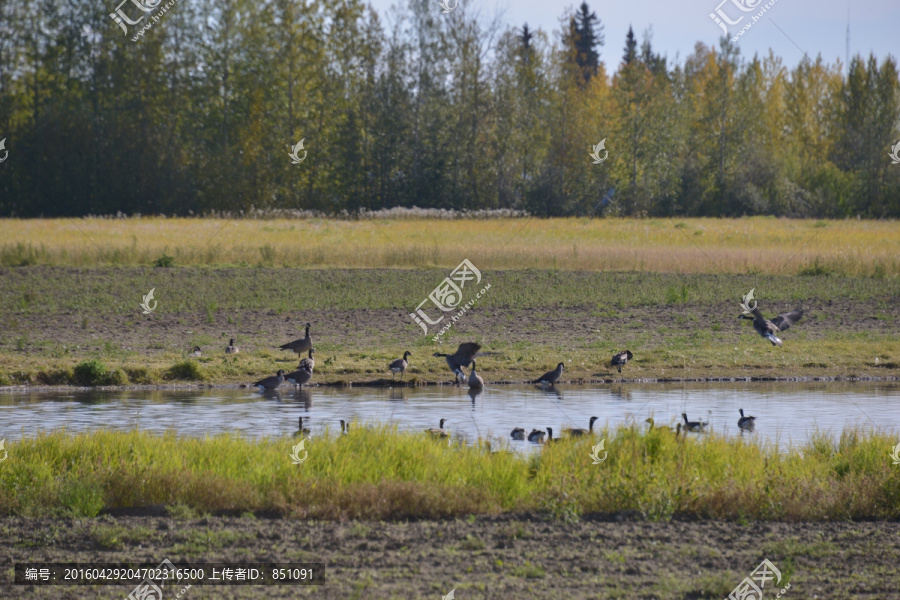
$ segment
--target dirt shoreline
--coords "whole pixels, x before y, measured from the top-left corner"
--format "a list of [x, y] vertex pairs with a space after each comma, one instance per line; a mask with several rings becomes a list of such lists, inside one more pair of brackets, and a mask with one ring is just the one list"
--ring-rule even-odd
[[900, 522], [816, 523], [689, 521], [652, 522], [628, 520], [626, 516], [594, 515], [569, 523], [530, 514], [437, 521], [387, 522], [331, 522], [252, 518], [103, 517], [85, 520], [8, 518], [0, 521], [5, 543], [0, 549], [0, 559], [7, 567], [1, 583], [6, 598], [122, 599], [134, 586], [35, 586], [10, 584], [13, 564], [22, 561], [102, 563], [133, 561], [159, 563], [164, 557], [177, 562], [325, 562], [326, 585], [271, 587], [194, 585], [187, 594], [190, 599], [235, 598], [440, 598], [454, 588], [460, 600], [542, 595], [551, 598], [596, 599], [605, 598], [688, 599], [725, 597], [766, 558], [772, 562], [792, 585], [783, 598], [896, 598], [900, 585]]
[[[729, 377], [688, 378], [592, 379], [562, 380], [556, 385], [619, 384], [700, 383], [773, 382], [889, 382], [900, 381], [900, 376], [846, 376], [820, 377], [777, 376], [773, 377]], [[40, 393], [60, 391], [64, 392], [79, 391], [135, 391], [215, 389], [249, 389], [248, 384], [200, 384], [125, 385], [121, 386], [57, 386], [35, 385], [0, 386], [0, 394], [7, 393], [34, 392]], [[404, 383], [385, 381], [340, 381], [320, 382], [307, 387], [330, 387], [339, 388], [352, 387], [375, 388], [404, 387], [410, 388], [442, 386], [453, 386], [453, 382], [421, 381]], [[490, 386], [534, 385], [532, 381], [507, 381], [485, 381]]]

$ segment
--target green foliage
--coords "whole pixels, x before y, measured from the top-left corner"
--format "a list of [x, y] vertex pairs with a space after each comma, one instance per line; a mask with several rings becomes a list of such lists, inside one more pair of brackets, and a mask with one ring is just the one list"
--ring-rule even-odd
[[101, 361], [94, 359], [82, 362], [75, 366], [73, 370], [73, 379], [75, 384], [85, 386], [125, 385], [128, 381], [126, 374], [120, 369], [109, 370]]
[[200, 381], [204, 381], [208, 378], [197, 361], [188, 359], [177, 363], [168, 368], [164, 373], [163, 377], [167, 380]]
[[166, 254], [164, 254], [158, 258], [154, 262], [154, 266], [159, 268], [170, 267], [174, 266], [174, 257], [170, 256]]
[[[313, 437], [307, 445], [308, 459], [298, 467], [288, 457], [295, 439], [276, 438], [248, 439], [234, 435], [195, 438], [135, 431], [102, 431], [72, 435], [62, 432], [44, 433], [8, 444], [10, 458], [0, 470], [0, 515], [56, 515], [93, 516], [102, 509], [165, 503], [185, 519], [206, 513], [272, 512], [297, 518], [359, 519], [464, 517], [482, 514], [540, 512], [567, 522], [582, 514], [630, 512], [646, 519], [669, 519], [674, 515], [739, 521], [897, 519], [900, 515], [900, 474], [887, 455], [895, 440], [886, 435], [847, 431], [836, 440], [822, 434], [805, 445], [784, 451], [755, 441], [714, 435], [678, 437], [664, 428], [646, 432], [628, 428], [600, 431], [610, 455], [600, 466], [588, 458], [595, 439], [566, 440], [546, 446], [533, 457], [434, 440], [423, 434], [400, 434], [395, 428], [354, 423], [348, 435], [326, 434]], [[812, 559], [833, 550], [829, 542], [803, 545], [787, 538], [764, 549], [790, 574], [794, 558]], [[216, 532], [197, 532], [180, 548], [183, 553], [200, 554], [240, 541]], [[103, 546], [120, 547], [125, 541], [118, 531], [96, 531], [93, 539]], [[520, 565], [519, 577], [541, 577], [540, 567]], [[475, 537], [461, 542], [463, 548], [478, 549], [484, 543]], [[353, 535], [366, 536], [364, 528]]]

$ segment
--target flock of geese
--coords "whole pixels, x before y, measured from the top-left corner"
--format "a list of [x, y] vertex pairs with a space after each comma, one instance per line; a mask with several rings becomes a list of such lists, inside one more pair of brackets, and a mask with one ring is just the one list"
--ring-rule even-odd
[[[301, 387], [311, 382], [315, 365], [314, 350], [310, 333], [310, 323], [305, 324], [305, 336], [278, 347], [305, 357], [301, 359], [296, 370], [286, 374], [284, 370], [280, 370], [274, 375], [255, 382], [252, 386], [264, 391], [276, 390], [287, 382]], [[796, 323], [802, 318], [804, 312], [798, 309], [777, 316], [770, 320], [763, 317], [753, 299], [753, 289], [740, 302], [743, 311], [739, 319], [751, 320], [755, 331], [776, 346], [782, 346], [783, 342], [777, 335]], [[480, 352], [481, 346], [473, 341], [459, 344], [455, 354], [434, 353], [434, 357], [444, 358], [458, 386], [467, 382], [470, 389], [477, 390], [484, 388], [485, 382], [477, 370], [476, 356], [490, 354]], [[528, 434], [524, 428], [516, 427], [510, 433], [511, 439], [536, 443], [548, 443], [561, 438], [554, 438], [552, 427], [546, 427], [546, 431], [534, 429]], [[676, 436], [683, 432], [704, 432], [708, 426], [708, 422], [689, 420], [686, 413], [682, 413], [683, 423], [677, 423], [675, 430]], [[392, 380], [399, 374], [401, 381], [410, 364], [411, 352], [405, 351], [402, 357], [392, 361], [387, 368], [392, 374]], [[556, 368], [531, 381], [531, 383], [552, 386], [559, 381], [565, 368], [563, 362], [559, 362]], [[609, 364], [620, 372], [634, 356], [630, 349], [615, 353]], [[587, 429], [576, 428], [564, 429], [561, 434], [570, 437], [577, 437], [593, 435], [594, 422], [599, 418], [592, 415]], [[757, 417], [746, 415], [741, 407], [738, 427], [743, 431], [753, 431]], [[448, 438], [451, 433], [443, 427], [447, 419], [441, 418], [438, 427], [429, 428], [425, 431], [435, 437]], [[238, 354], [239, 350], [232, 338], [225, 350], [225, 354]], [[303, 418], [300, 417], [297, 435], [308, 434], [309, 430], [303, 427]], [[197, 358], [201, 357], [201, 349], [195, 346], [189, 356]], [[345, 434], [349, 432], [349, 423], [341, 420], [341, 431]], [[647, 418], [652, 430], [655, 426], [652, 418]], [[465, 368], [472, 369], [466, 374]]]

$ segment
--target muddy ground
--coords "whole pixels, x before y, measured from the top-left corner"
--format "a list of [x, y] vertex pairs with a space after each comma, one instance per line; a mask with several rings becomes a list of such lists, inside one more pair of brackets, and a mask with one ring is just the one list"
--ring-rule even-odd
[[[648, 522], [588, 517], [571, 524], [528, 515], [459, 520], [400, 523], [308, 522], [247, 518], [105, 517], [89, 520], [35, 520], [12, 518], [0, 521], [3, 598], [123, 599], [133, 586], [35, 586], [10, 584], [14, 561], [113, 563], [130, 560], [157, 563], [167, 557], [174, 562], [282, 562], [315, 561], [325, 564], [327, 583], [317, 587], [194, 586], [183, 596], [190, 599], [223, 598], [440, 598], [454, 589], [457, 600], [529, 597], [584, 599], [632, 598], [667, 599], [725, 598], [765, 557], [772, 561], [791, 585], [783, 598], [900, 598], [900, 523], [812, 523]], [[773, 599], [778, 590], [764, 594]]]
[[[185, 354], [196, 339], [217, 340], [203, 345], [204, 361], [222, 359], [229, 337], [236, 337], [246, 360], [264, 350], [278, 358], [244, 371], [252, 377], [282, 368], [289, 370], [296, 364], [296, 354], [276, 351], [277, 345], [301, 337], [306, 320], [313, 322], [312, 337], [318, 351], [315, 384], [340, 383], [369, 384], [391, 379], [381, 352], [412, 350], [410, 374], [421, 384], [450, 380], [443, 360], [430, 356], [435, 350], [452, 352], [460, 341], [479, 340], [486, 350], [499, 350], [498, 354], [483, 363], [488, 383], [522, 383], [554, 366], [556, 355], [578, 360], [568, 365], [562, 381], [700, 380], [726, 378], [895, 378], [900, 376], [900, 360], [888, 353], [879, 359], [874, 348], [871, 356], [827, 357], [782, 362], [779, 356], [791, 353], [792, 340], [816, 341], [841, 336], [864, 340], [869, 336], [896, 335], [900, 304], [876, 309], [862, 302], [833, 301], [825, 309], [807, 314], [800, 324], [784, 333], [785, 347], [778, 350], [754, 333], [748, 321], [738, 321], [733, 305], [678, 305], [631, 307], [599, 315], [595, 306], [567, 307], [536, 316], [533, 310], [493, 307], [470, 312], [456, 324], [453, 336], [441, 347], [433, 345], [402, 309], [307, 310], [301, 314], [279, 314], [269, 310], [230, 310], [219, 314], [213, 323], [206, 314], [105, 315], [102, 319], [78, 318], [73, 313], [15, 317], [8, 327], [29, 332], [24, 350], [16, 350], [13, 335], [0, 342], [0, 350], [20, 356], [23, 364], [32, 364], [34, 358], [58, 356], [62, 347], [69, 362], [95, 357], [109, 342], [121, 349], [123, 364], [142, 365], [171, 364], [173, 353]], [[699, 356], [691, 350], [694, 344], [712, 344], [728, 351], [742, 349], [737, 363], [718, 364], [716, 355]], [[635, 360], [619, 375], [607, 362], [615, 349], [630, 348], [635, 352]], [[233, 384], [247, 380], [245, 376], [218, 377], [214, 383]], [[113, 365], [120, 359], [113, 355], [105, 361]], [[32, 379], [31, 384], [53, 383]], [[553, 352], [553, 359], [541, 355]]]

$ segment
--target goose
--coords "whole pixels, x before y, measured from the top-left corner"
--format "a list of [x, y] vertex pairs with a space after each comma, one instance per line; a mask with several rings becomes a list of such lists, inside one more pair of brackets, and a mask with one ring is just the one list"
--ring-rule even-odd
[[548, 443], [553, 443], [561, 441], [560, 438], [553, 438], [553, 433], [552, 428], [548, 426], [546, 429], [548, 435], [547, 439], [545, 443], [550, 444]]
[[560, 362], [554, 370], [549, 371], [539, 378], [530, 383], [538, 383], [554, 385], [559, 380], [564, 369], [564, 363]]
[[315, 359], [313, 357], [315, 350], [311, 348], [308, 352], [308, 357], [301, 360], [299, 364], [299, 368], [307, 368], [311, 372], [313, 371], [315, 363]]
[[739, 428], [744, 429], [750, 430], [755, 427], [755, 423], [756, 417], [752, 416], [744, 416], [744, 411], [741, 407], [739, 410], [741, 416], [738, 422]]
[[350, 424], [345, 422], [345, 420], [341, 419], [340, 422], [342, 435], [347, 435], [349, 434]]
[[251, 385], [266, 390], [274, 390], [280, 387], [283, 383], [285, 379], [284, 372], [283, 370], [279, 370], [275, 376], [271, 376], [260, 380]]
[[[654, 430], [652, 429], [656, 428], [655, 423], [653, 417], [649, 417], [644, 421], [649, 424], [649, 430]], [[663, 429], [665, 427], [661, 426], [656, 429]]]
[[512, 439], [521, 441], [525, 440], [525, 428], [517, 427], [512, 430], [510, 436]]
[[309, 333], [310, 327], [310, 323], [306, 323], [305, 328], [305, 337], [293, 341], [279, 347], [282, 350], [289, 350], [295, 352], [300, 355], [312, 348], [312, 342]]
[[298, 429], [294, 434], [295, 437], [299, 437], [306, 436], [310, 434], [310, 429], [303, 427], [303, 418], [301, 415], [298, 419], [298, 425], [299, 425]]
[[[742, 314], [738, 316], [738, 319], [752, 320], [753, 327], [759, 335], [769, 340], [773, 346], [783, 346], [782, 340], [776, 336], [777, 334], [786, 330], [801, 319], [804, 313], [800, 308], [780, 315], [770, 320], [764, 318], [758, 308], [757, 304], [753, 299], [754, 288], [745, 296], [740, 304], [743, 310]], [[754, 305], [749, 305], [752, 300]]]
[[544, 431], [533, 429], [531, 433], [528, 434], [527, 438], [529, 442], [538, 443], [542, 443], [546, 435]]
[[405, 351], [403, 355], [403, 358], [392, 361], [389, 366], [389, 369], [392, 373], [392, 380], [398, 372], [401, 374], [401, 381], [404, 374], [409, 365], [408, 357], [411, 356], [411, 352]]
[[615, 366], [618, 368], [618, 372], [621, 373], [623, 366], [627, 364], [627, 362], [633, 358], [633, 353], [628, 350], [624, 350], [626, 351], [619, 352], [614, 355], [611, 360], [610, 366]]
[[192, 358], [199, 358], [203, 355], [199, 346], [194, 346], [192, 351], [188, 356]]
[[231, 338], [228, 346], [226, 346], [225, 353], [228, 354], [239, 354], [239, 348], [235, 344], [235, 339]]
[[675, 435], [676, 439], [680, 438], [681, 430], [682, 432], [682, 425], [681, 423], [677, 423], [675, 431]]
[[484, 381], [482, 377], [477, 374], [476, 367], [476, 363], [473, 358], [472, 363], [472, 368], [469, 377], [468, 382], [470, 389], [482, 389], [484, 386]]
[[302, 385], [309, 383], [312, 377], [312, 371], [301, 364], [298, 369], [285, 376], [288, 381], [296, 385], [299, 385], [302, 389]]
[[440, 423], [438, 428], [431, 428], [424, 430], [433, 436], [436, 436], [441, 438], [445, 438], [450, 435], [449, 431], [444, 429], [445, 418], [441, 418]]
[[589, 435], [593, 435], [593, 430], [594, 424], [598, 417], [592, 416], [589, 421], [589, 429], [578, 428], [568, 429], [562, 432], [569, 434], [567, 435], [579, 437]]
[[444, 357], [449, 367], [456, 377], [457, 384], [465, 380], [465, 374], [462, 368], [470, 365], [481, 347], [479, 344], [470, 342], [460, 344], [456, 352], [452, 355], [444, 353], [434, 353], [434, 357]]
[[708, 422], [694, 421], [689, 421], [686, 413], [682, 413], [684, 421], [684, 429], [688, 431], [701, 432], [708, 426]]

